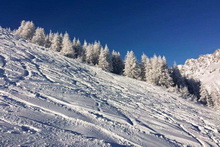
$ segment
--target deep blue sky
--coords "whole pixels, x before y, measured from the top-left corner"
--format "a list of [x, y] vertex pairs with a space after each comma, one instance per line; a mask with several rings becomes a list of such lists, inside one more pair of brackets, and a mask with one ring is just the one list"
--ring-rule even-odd
[[196, 58], [202, 54], [211, 53], [216, 49], [220, 48], [220, 0], [0, 0], [0, 25], [3, 27], [10, 27], [13, 29], [17, 28], [20, 24], [20, 20], [30, 20], [34, 21], [35, 25], [42, 27], [48, 32], [49, 30], [63, 32], [67, 31], [73, 39], [74, 35], [82, 41], [85, 39], [89, 42], [93, 42], [95, 40], [100, 40], [103, 45], [107, 43], [110, 49], [113, 50], [120, 51], [123, 57], [126, 53], [127, 50], [133, 50], [139, 59], [143, 52], [150, 56], [154, 54], [161, 55], [165, 55], [170, 65], [175, 61], [179, 64], [183, 64], [187, 58]]

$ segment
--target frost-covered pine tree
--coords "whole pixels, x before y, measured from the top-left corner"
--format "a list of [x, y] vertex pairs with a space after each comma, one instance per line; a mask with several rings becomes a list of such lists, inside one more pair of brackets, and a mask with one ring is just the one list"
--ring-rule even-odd
[[51, 44], [50, 40], [49, 39], [49, 35], [46, 35], [45, 39], [45, 43], [44, 47], [46, 48], [50, 48]]
[[46, 38], [45, 33], [43, 28], [39, 28], [39, 26], [36, 30], [34, 35], [31, 41], [36, 44], [42, 46], [46, 45], [45, 44]]
[[99, 56], [101, 48], [101, 46], [100, 42], [95, 41], [94, 44], [91, 44], [87, 45], [85, 53], [86, 55], [86, 61], [88, 64], [97, 65], [98, 63]]
[[98, 66], [100, 68], [106, 71], [112, 71], [112, 65], [111, 58], [108, 46], [106, 44], [104, 49], [101, 49], [99, 57]]
[[51, 44], [50, 49], [54, 51], [60, 52], [61, 50], [61, 48], [62, 44], [60, 35], [57, 33], [55, 33], [51, 42]]
[[63, 55], [68, 57], [73, 58], [75, 57], [75, 52], [73, 48], [72, 43], [70, 40], [68, 33], [66, 32], [64, 35], [62, 43], [61, 55], [62, 53]]
[[157, 85], [159, 78], [158, 79], [159, 75], [158, 77], [159, 72], [158, 74], [159, 69], [158, 62], [158, 58], [155, 54], [150, 60], [150, 64], [148, 72], [147, 71], [148, 75], [146, 77], [146, 81], [151, 84]]
[[200, 96], [199, 101], [204, 104], [210, 106], [212, 102], [210, 99], [211, 99], [210, 95], [207, 90], [204, 86], [201, 86], [200, 89]]
[[220, 103], [220, 94], [217, 89], [212, 89], [211, 94], [210, 95], [213, 101], [214, 107], [218, 109], [220, 109], [219, 107]]
[[54, 35], [51, 30], [50, 31], [49, 35], [46, 35], [45, 42], [45, 46], [46, 48], [50, 48], [52, 43], [53, 37]]
[[22, 20], [21, 25], [18, 29], [19, 30], [15, 31], [15, 35], [17, 35], [25, 39], [31, 40], [35, 32], [35, 26], [33, 22], [31, 21], [23, 21]]
[[168, 67], [166, 60], [167, 59], [163, 56], [162, 58], [157, 58], [159, 59], [158, 63], [159, 63], [158, 67], [159, 66], [158, 70], [159, 69], [158, 73], [159, 73], [158, 77], [159, 79], [157, 85], [167, 87], [167, 88], [173, 86], [173, 81], [170, 75]]
[[139, 65], [133, 51], [128, 51], [126, 55], [125, 63], [124, 74], [126, 76], [132, 78], [139, 79], [140, 77], [140, 71], [141, 73], [139, 66]]
[[85, 42], [84, 45], [86, 58], [86, 62], [89, 64], [93, 64], [92, 59], [93, 61], [93, 45], [91, 44], [87, 44], [87, 42], [85, 46]]
[[81, 47], [81, 43], [79, 39], [75, 40], [77, 39], [74, 37], [73, 42], [73, 47], [76, 53], [75, 56], [79, 61], [83, 61], [84, 59], [83, 55], [84, 57], [84, 51], [82, 45]]
[[14, 34], [18, 36], [22, 36], [20, 35], [24, 29], [26, 22], [27, 21], [23, 20], [22, 19], [21, 24], [17, 30], [15, 30]]
[[175, 62], [173, 66], [171, 69], [171, 76], [173, 80], [174, 85], [172, 85], [178, 88], [186, 87], [186, 84], [182, 75], [181, 74], [179, 69], [177, 65], [176, 64]]
[[123, 72], [124, 67], [124, 63], [122, 59], [121, 58], [120, 53], [113, 50], [112, 53], [112, 64], [113, 70], [112, 71], [113, 73], [121, 75]]
[[93, 57], [92, 62], [95, 66], [96, 65], [98, 64], [99, 54], [100, 56], [100, 51], [102, 47], [100, 41], [97, 42], [96, 40], [93, 45]]
[[147, 73], [149, 66], [148, 68], [149, 64], [149, 59], [144, 53], [141, 57], [141, 80], [146, 81], [146, 77]]

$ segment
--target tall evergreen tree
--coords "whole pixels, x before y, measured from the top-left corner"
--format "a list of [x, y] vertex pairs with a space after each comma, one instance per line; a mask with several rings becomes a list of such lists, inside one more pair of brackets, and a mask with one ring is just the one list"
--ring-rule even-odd
[[220, 94], [217, 89], [212, 89], [211, 94], [210, 95], [213, 102], [214, 107], [218, 109], [220, 109], [219, 107], [220, 103]]
[[50, 31], [49, 35], [46, 35], [45, 42], [45, 46], [46, 48], [50, 48], [52, 43], [53, 37], [54, 35], [51, 30]]
[[46, 38], [45, 33], [43, 28], [39, 28], [39, 26], [36, 30], [34, 35], [31, 41], [36, 44], [42, 46], [44, 46], [46, 41]]
[[85, 47], [85, 45], [84, 43], [86, 57], [86, 62], [89, 64], [93, 64], [92, 60], [93, 62], [93, 45], [92, 44], [88, 44], [87, 46], [87, 42]]
[[58, 33], [55, 33], [52, 42], [51, 40], [51, 44], [50, 49], [54, 51], [60, 52], [61, 50], [62, 45], [61, 38]]
[[21, 24], [17, 30], [16, 29], [14, 34], [18, 36], [21, 36], [22, 31], [23, 32], [26, 22], [27, 21], [23, 20], [22, 19]]
[[200, 89], [200, 96], [199, 101], [206, 105], [208, 105], [208, 102], [210, 98], [210, 96], [207, 90], [204, 86], [201, 86]]
[[98, 67], [106, 71], [112, 71], [112, 65], [111, 58], [108, 46], [106, 44], [104, 49], [101, 49], [101, 51], [99, 57]]
[[113, 50], [112, 53], [112, 62], [113, 72], [112, 70], [113, 73], [121, 75], [123, 72], [124, 67], [124, 63], [122, 59], [121, 58], [120, 53]]
[[96, 42], [98, 41], [95, 41], [93, 47], [93, 57], [92, 62], [95, 66], [96, 65], [98, 64], [99, 54], [100, 56], [100, 51], [102, 47], [100, 41]]
[[172, 85], [178, 88], [181, 88], [186, 86], [183, 76], [182, 76], [178, 67], [175, 62], [173, 66], [171, 69], [171, 76], [173, 80], [174, 85]]
[[141, 73], [139, 66], [139, 65], [133, 51], [128, 51], [126, 55], [125, 63], [124, 74], [126, 76], [132, 78], [139, 79], [140, 77], [140, 71]]
[[168, 67], [166, 60], [166, 58], [164, 57], [160, 58], [158, 59], [160, 59], [159, 62], [159, 79], [157, 85], [166, 87], [170, 87], [173, 86], [173, 81], [170, 75]]
[[79, 39], [75, 40], [77, 39], [74, 37], [73, 42], [73, 47], [76, 53], [75, 55], [77, 59], [80, 59], [78, 60], [82, 61], [84, 60], [84, 56], [83, 58], [84, 54], [84, 51], [82, 45], [81, 47], [81, 43]]
[[86, 55], [86, 61], [88, 64], [97, 65], [98, 63], [99, 56], [101, 48], [101, 46], [100, 42], [95, 41], [94, 44], [91, 44], [87, 45], [85, 53]]
[[68, 57], [73, 58], [75, 57], [75, 50], [73, 49], [72, 42], [71, 42], [68, 34], [67, 31], [64, 35], [62, 43], [61, 55], [62, 53], [63, 55]]
[[158, 79], [159, 75], [159, 72], [158, 74], [159, 69], [158, 62], [158, 58], [155, 54], [150, 60], [150, 64], [148, 72], [147, 71], [148, 75], [146, 77], [146, 81], [151, 84], [157, 85], [159, 78]]
[[35, 26], [33, 22], [31, 21], [23, 21], [22, 20], [21, 25], [15, 33], [15, 35], [17, 35], [24, 38], [25, 39], [31, 40], [35, 32]]
[[146, 77], [149, 64], [149, 59], [144, 53], [141, 57], [141, 80], [146, 81]]

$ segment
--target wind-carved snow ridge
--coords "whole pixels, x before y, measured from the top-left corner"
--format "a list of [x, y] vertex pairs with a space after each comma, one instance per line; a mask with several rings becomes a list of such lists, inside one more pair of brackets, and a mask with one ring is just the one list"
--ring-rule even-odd
[[0, 134], [0, 142], [1, 146], [148, 146], [152, 147], [159, 146], [220, 146], [220, 119], [219, 114], [211, 109], [187, 101], [174, 94], [167, 92], [162, 88], [149, 85], [144, 82], [120, 76], [105, 72], [100, 69], [83, 64], [71, 59], [62, 56], [57, 53], [30, 43], [20, 38], [16, 37], [4, 30], [0, 29]]

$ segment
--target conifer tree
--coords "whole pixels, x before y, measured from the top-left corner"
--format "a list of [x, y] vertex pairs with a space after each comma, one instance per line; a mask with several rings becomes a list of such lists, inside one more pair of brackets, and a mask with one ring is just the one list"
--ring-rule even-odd
[[70, 41], [68, 33], [66, 32], [64, 35], [62, 42], [62, 46], [61, 53], [62, 54], [65, 56], [72, 58], [76, 57], [75, 56], [75, 50], [73, 49], [72, 42]]
[[126, 55], [125, 63], [124, 74], [126, 76], [132, 78], [139, 79], [140, 77], [140, 71], [141, 73], [139, 66], [139, 65], [133, 51], [128, 51]]
[[219, 107], [220, 103], [220, 94], [217, 89], [212, 89], [210, 96], [213, 102], [213, 106], [218, 109], [220, 109]]
[[93, 62], [93, 45], [92, 44], [88, 44], [87, 46], [87, 42], [85, 47], [85, 45], [84, 43], [86, 57], [86, 62], [89, 64], [93, 64], [92, 60]]
[[55, 33], [53, 37], [53, 39], [51, 43], [50, 49], [54, 51], [60, 52], [61, 51], [62, 41], [61, 43], [61, 38], [58, 33]]
[[50, 48], [52, 43], [53, 37], [54, 35], [51, 30], [50, 31], [49, 35], [46, 35], [45, 42], [45, 46], [46, 48]]
[[75, 55], [78, 60], [83, 61], [84, 59], [83, 55], [84, 57], [84, 51], [82, 45], [81, 47], [81, 43], [79, 39], [75, 40], [77, 39], [74, 37], [73, 42], [73, 47], [76, 53]]
[[174, 85], [172, 85], [178, 88], [181, 88], [186, 86], [183, 76], [182, 76], [178, 67], [175, 62], [173, 66], [171, 69], [171, 76], [173, 80]]
[[173, 81], [170, 75], [168, 67], [166, 60], [166, 58], [164, 57], [160, 58], [158, 59], [160, 59], [159, 62], [159, 79], [157, 85], [167, 87], [167, 88], [173, 86]]
[[104, 49], [101, 49], [101, 51], [99, 57], [98, 67], [106, 71], [112, 71], [112, 65], [111, 58], [108, 46], [106, 44]]
[[200, 89], [200, 96], [199, 101], [204, 104], [207, 105], [208, 105], [208, 100], [210, 97], [210, 96], [207, 90], [204, 86], [201, 86]]
[[98, 63], [98, 62], [100, 51], [102, 47], [99, 40], [98, 42], [96, 41], [95, 40], [92, 50], [93, 48], [93, 56], [92, 63], [95, 65], [99, 64]]
[[23, 32], [26, 22], [27, 21], [23, 20], [22, 19], [21, 24], [17, 30], [16, 29], [14, 34], [18, 36], [21, 36], [22, 31]]
[[148, 72], [148, 76], [146, 76], [146, 81], [151, 84], [157, 85], [159, 79], [158, 76], [159, 78], [158, 74], [159, 76], [158, 70], [159, 72], [158, 62], [158, 58], [155, 54], [150, 60], [149, 72], [148, 70], [147, 74]]
[[124, 63], [122, 59], [121, 58], [120, 53], [113, 50], [112, 53], [112, 62], [113, 72], [112, 70], [113, 73], [121, 75], [123, 72], [124, 67]]
[[141, 80], [146, 81], [146, 79], [147, 71], [149, 67], [148, 68], [149, 64], [149, 59], [144, 53], [141, 58]]
[[46, 45], [45, 44], [45, 42], [46, 38], [45, 33], [43, 28], [39, 28], [39, 26], [36, 30], [34, 35], [31, 41], [36, 44], [42, 46]]
[[24, 39], [31, 40], [35, 32], [35, 26], [33, 22], [31, 21], [23, 21], [22, 20], [21, 25], [15, 33], [15, 35], [17, 35], [24, 38]]
[[85, 53], [86, 55], [86, 61], [88, 64], [97, 65], [98, 63], [99, 56], [101, 48], [101, 46], [100, 42], [95, 41], [94, 44], [91, 44], [87, 45]]

